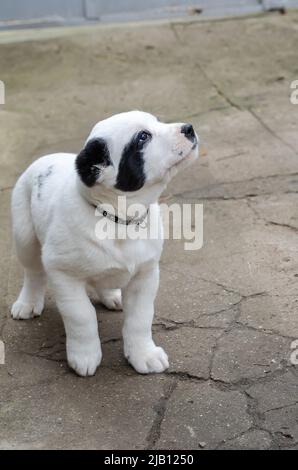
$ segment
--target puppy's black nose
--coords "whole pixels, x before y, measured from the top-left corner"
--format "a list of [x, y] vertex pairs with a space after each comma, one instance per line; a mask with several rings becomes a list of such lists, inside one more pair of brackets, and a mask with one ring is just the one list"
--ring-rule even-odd
[[187, 138], [192, 142], [194, 142], [196, 138], [194, 130], [192, 125], [190, 124], [184, 124], [181, 128], [181, 134], [182, 132], [185, 136]]

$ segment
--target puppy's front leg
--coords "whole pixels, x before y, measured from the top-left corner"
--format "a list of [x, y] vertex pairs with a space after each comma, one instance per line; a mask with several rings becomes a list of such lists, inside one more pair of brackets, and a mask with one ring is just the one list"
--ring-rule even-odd
[[161, 347], [157, 347], [152, 338], [152, 324], [154, 313], [154, 302], [159, 283], [159, 268], [157, 263], [148, 265], [134, 277], [123, 291], [123, 308], [125, 316], [123, 329], [124, 351], [125, 356], [136, 371], [143, 374], [148, 373], [156, 373], [161, 372], [169, 367], [168, 359], [167, 355]]
[[100, 342], [98, 334], [98, 328], [96, 312], [87, 295], [85, 283], [62, 273], [55, 272], [48, 274], [54, 293], [58, 308], [62, 316], [66, 332], [66, 342], [67, 358], [69, 366], [74, 369], [77, 374], [81, 376], [93, 375], [100, 363], [102, 355]]

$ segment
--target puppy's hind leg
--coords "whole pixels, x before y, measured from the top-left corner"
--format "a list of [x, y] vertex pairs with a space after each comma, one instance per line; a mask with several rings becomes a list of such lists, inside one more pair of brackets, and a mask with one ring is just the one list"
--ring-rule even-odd
[[30, 202], [23, 175], [17, 184], [13, 193], [12, 201], [13, 232], [17, 256], [24, 268], [24, 279], [22, 288], [18, 298], [12, 307], [11, 312], [14, 319], [28, 319], [41, 314], [44, 307], [44, 300], [46, 288], [46, 277], [41, 260], [41, 252], [40, 245], [36, 237], [31, 217]]
[[44, 308], [44, 301], [46, 286], [46, 279], [43, 271], [34, 269], [25, 268], [24, 273], [24, 279], [23, 286], [20, 293], [18, 298], [13, 305], [11, 311], [12, 317], [15, 319], [28, 319], [32, 318], [36, 316], [40, 316]]
[[67, 358], [69, 366], [80, 376], [89, 376], [94, 374], [101, 361], [102, 354], [98, 331], [96, 312], [87, 295], [85, 283], [66, 274], [58, 271], [50, 272], [48, 274], [51, 286], [53, 287], [56, 302], [64, 323], [66, 334], [66, 340]]
[[99, 299], [100, 301], [107, 309], [112, 310], [118, 310], [116, 311], [122, 310], [122, 304], [121, 289], [100, 289], [99, 292]]
[[121, 289], [104, 289], [100, 287], [100, 283], [90, 283], [88, 286], [88, 291], [91, 297], [95, 302], [99, 302], [104, 305], [107, 309], [112, 310], [118, 311], [122, 310], [122, 296]]

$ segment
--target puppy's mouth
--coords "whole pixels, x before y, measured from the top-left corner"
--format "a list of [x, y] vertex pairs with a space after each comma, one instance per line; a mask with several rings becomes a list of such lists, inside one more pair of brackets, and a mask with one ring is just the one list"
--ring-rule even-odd
[[193, 152], [195, 151], [198, 146], [198, 141], [196, 140], [193, 144], [190, 150], [178, 161], [173, 164], [170, 168], [175, 168], [179, 167], [182, 163], [184, 163], [191, 159], [192, 155], [193, 157]]

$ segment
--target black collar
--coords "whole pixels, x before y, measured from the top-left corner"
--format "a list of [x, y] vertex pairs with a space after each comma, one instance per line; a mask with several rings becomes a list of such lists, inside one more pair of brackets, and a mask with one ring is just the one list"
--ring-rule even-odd
[[104, 209], [99, 206], [92, 204], [97, 210], [98, 212], [108, 219], [114, 222], [115, 223], [128, 226], [129, 225], [140, 225], [146, 218], [148, 214], [149, 210], [148, 208], [146, 211], [141, 217], [128, 219], [124, 219], [115, 215], [110, 213]]

